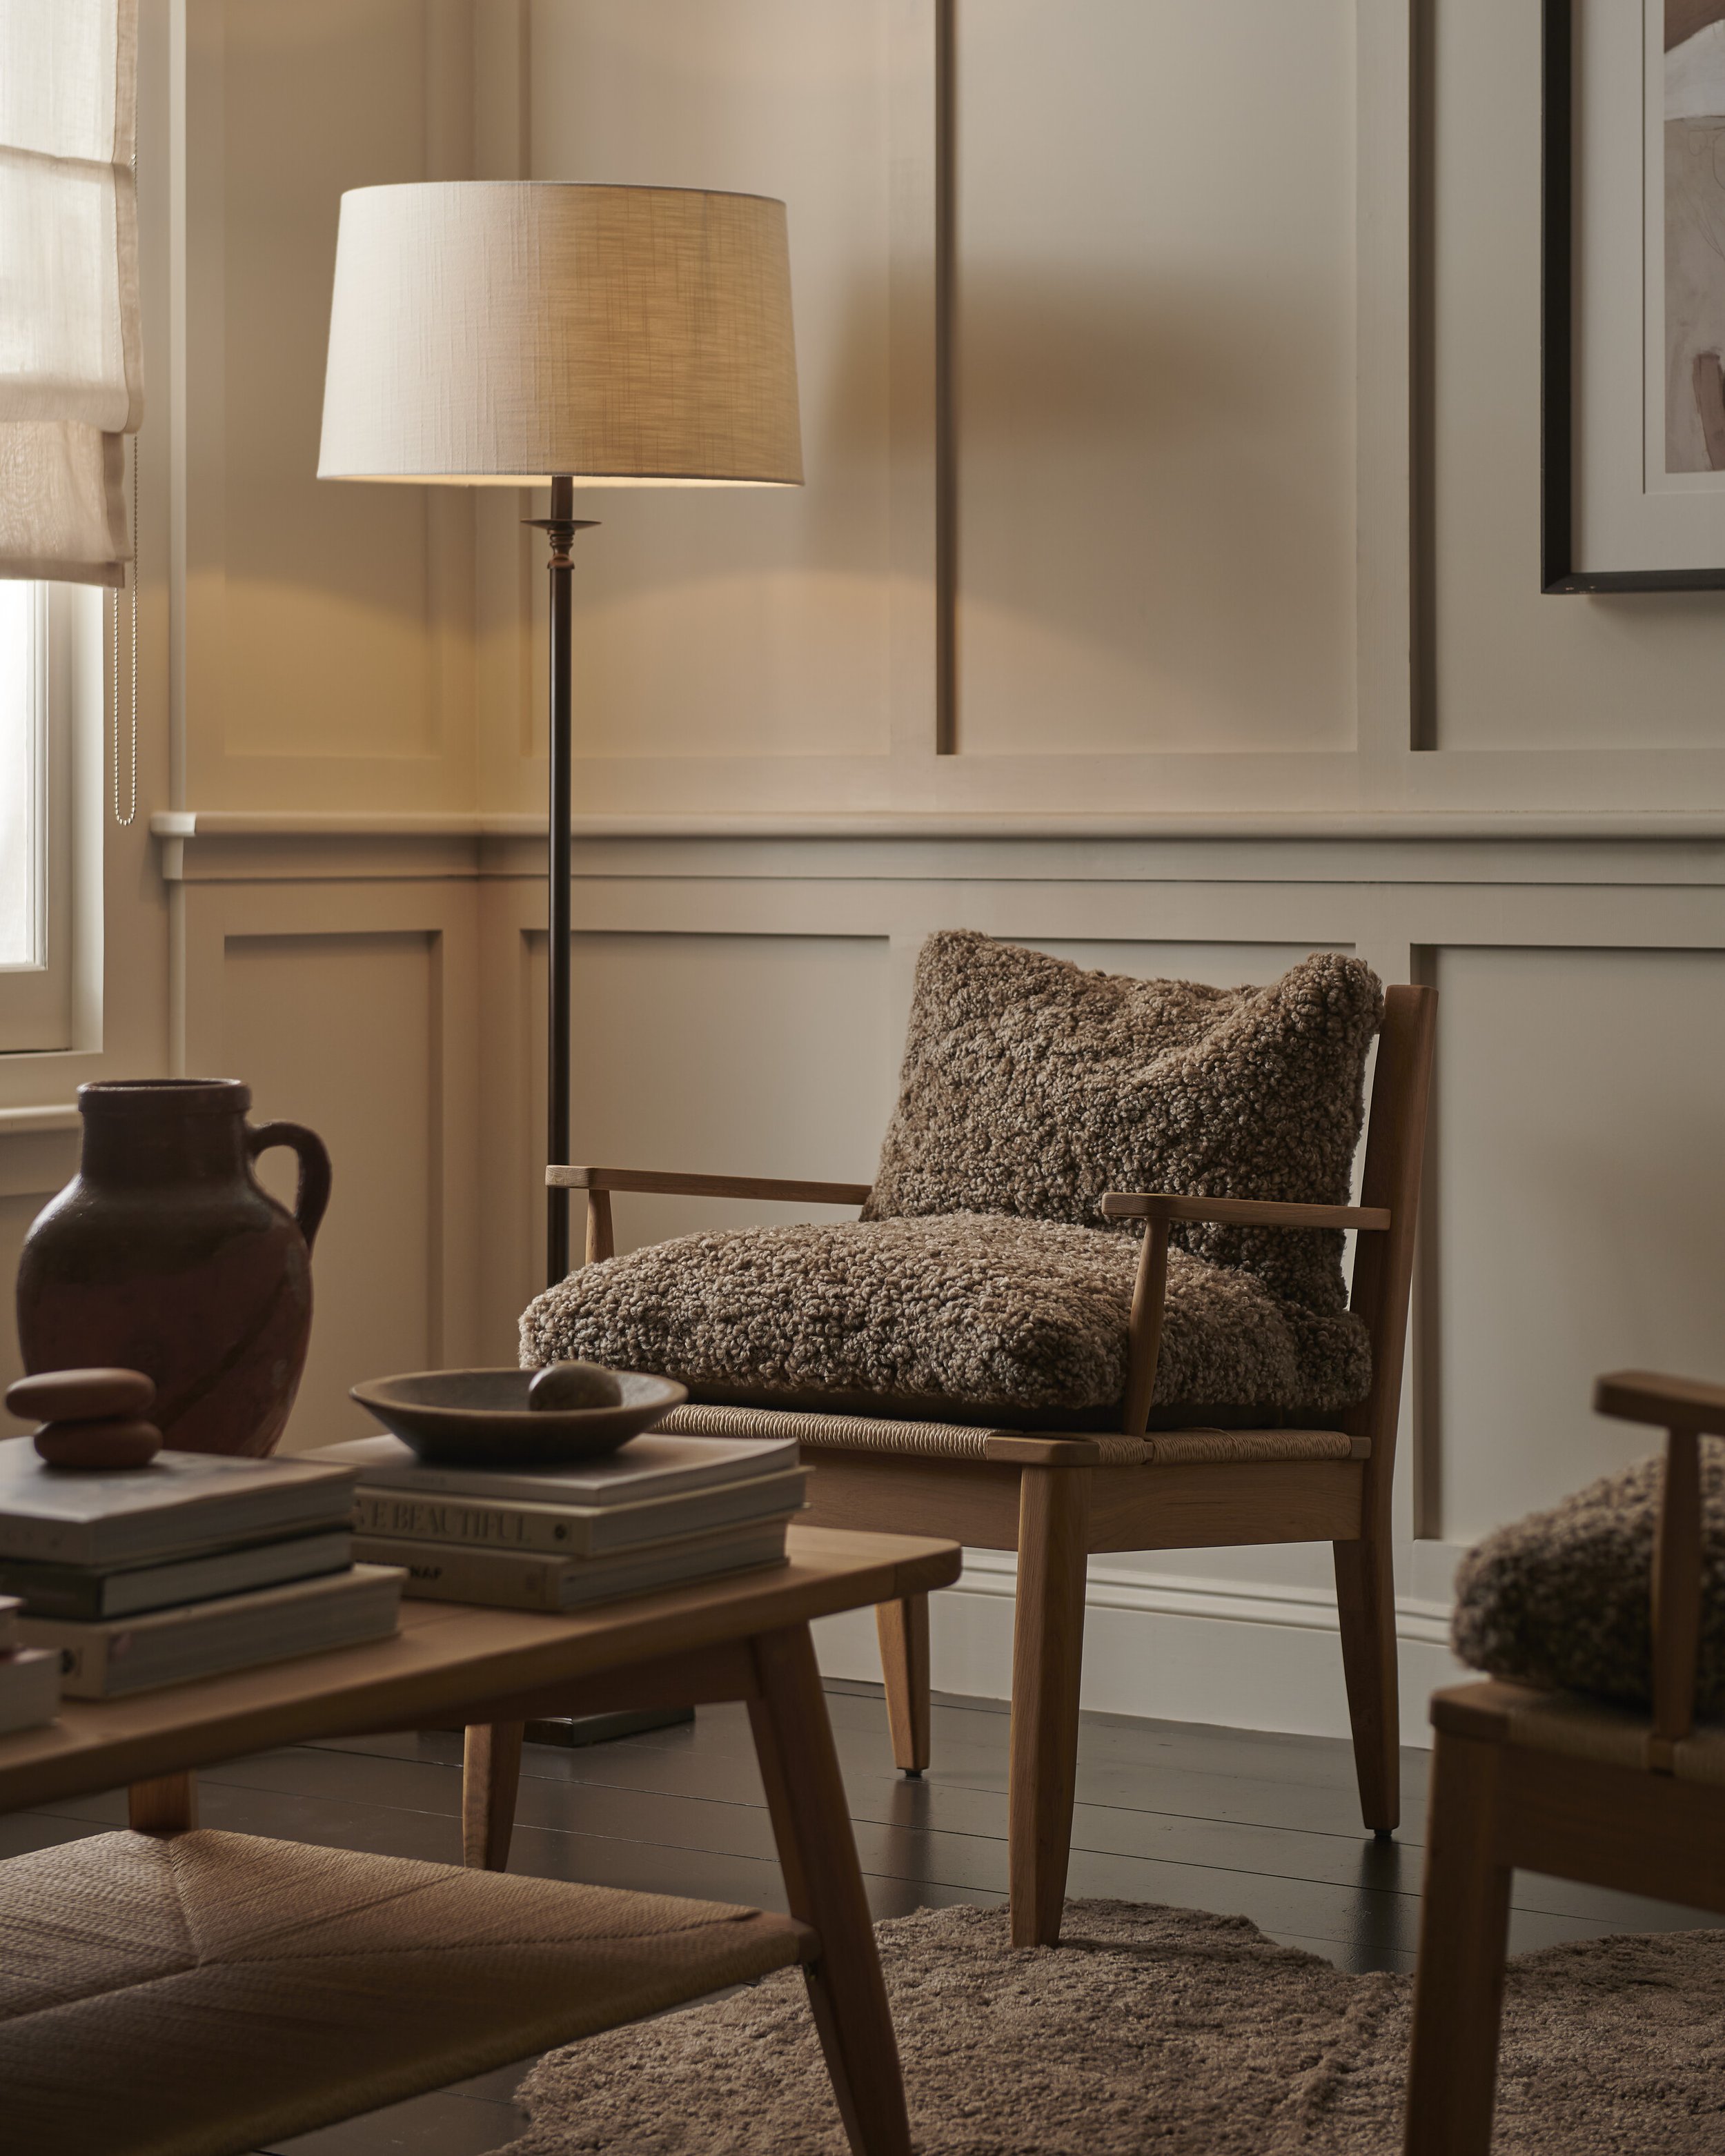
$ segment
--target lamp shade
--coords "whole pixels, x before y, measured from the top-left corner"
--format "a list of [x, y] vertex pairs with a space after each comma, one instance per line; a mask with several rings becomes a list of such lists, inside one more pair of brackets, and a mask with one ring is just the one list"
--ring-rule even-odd
[[689, 189], [478, 181], [353, 189], [341, 198], [319, 467], [320, 478], [528, 485], [567, 475], [581, 483], [800, 484], [802, 470], [784, 204], [764, 197]]

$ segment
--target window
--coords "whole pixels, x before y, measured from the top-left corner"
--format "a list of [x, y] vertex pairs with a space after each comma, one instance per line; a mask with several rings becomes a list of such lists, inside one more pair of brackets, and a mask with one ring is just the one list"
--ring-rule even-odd
[[44, 881], [42, 752], [45, 733], [47, 690], [46, 588], [39, 583], [0, 581], [0, 967], [10, 971], [40, 966], [44, 940], [46, 900]]
[[73, 742], [81, 663], [99, 602], [95, 593], [71, 587], [0, 579], [0, 1052], [65, 1049], [72, 1042], [71, 792]]

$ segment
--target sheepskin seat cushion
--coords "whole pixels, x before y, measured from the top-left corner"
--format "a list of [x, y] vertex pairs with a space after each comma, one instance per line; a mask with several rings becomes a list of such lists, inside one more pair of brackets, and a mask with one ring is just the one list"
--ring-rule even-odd
[[[1365, 1060], [1382, 1016], [1383, 989], [1363, 962], [1327, 952], [1306, 958], [1271, 986], [1230, 988], [1108, 974], [964, 931], [932, 935], [921, 951], [898, 1100], [864, 1217], [874, 1219], [973, 1211], [1103, 1226], [1099, 1200], [1109, 1189], [1345, 1204], [1363, 1120]], [[1326, 1315], [1345, 1309], [1340, 1232], [1177, 1226], [1174, 1243], [1208, 1262], [1253, 1274], [1276, 1296]], [[1108, 1231], [1137, 1235], [1129, 1221]]]
[[[569, 1358], [677, 1376], [697, 1399], [1024, 1427], [1118, 1430], [1126, 1373], [1129, 1308], [1138, 1249], [1133, 1239], [1070, 1224], [963, 1212], [948, 1215], [691, 1235], [584, 1268], [537, 1297], [521, 1321], [521, 1361], [529, 1366]], [[1326, 1317], [1274, 1296], [1256, 1277], [1172, 1252], [1156, 1391], [1159, 1422], [1277, 1421], [1288, 1414], [1327, 1413], [1363, 1395], [1370, 1380], [1364, 1328], [1348, 1313]]]
[[[1631, 1707], [1651, 1705], [1651, 1578], [1657, 1508], [1663, 1476], [1662, 1459], [1657, 1455], [1600, 1479], [1556, 1506], [1493, 1532], [1464, 1559], [1458, 1573], [1452, 1641], [1460, 1660], [1491, 1676], [1537, 1686], [1589, 1693]], [[1696, 1711], [1707, 1720], [1725, 1717], [1725, 1444], [1707, 1437], [1701, 1440], [1703, 1496], [1703, 1607]]]

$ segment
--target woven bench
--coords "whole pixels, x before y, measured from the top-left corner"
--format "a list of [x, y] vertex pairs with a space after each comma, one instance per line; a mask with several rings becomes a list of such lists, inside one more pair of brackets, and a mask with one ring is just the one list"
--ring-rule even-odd
[[24, 2156], [235, 2156], [816, 1956], [815, 1934], [793, 1919], [738, 1907], [311, 1847], [224, 1832], [196, 1830], [169, 1837], [108, 1832], [0, 1864], [0, 2139]]

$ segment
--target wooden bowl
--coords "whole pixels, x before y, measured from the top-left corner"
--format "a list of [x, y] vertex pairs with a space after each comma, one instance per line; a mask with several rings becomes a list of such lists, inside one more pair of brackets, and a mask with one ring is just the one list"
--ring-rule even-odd
[[562, 1411], [539, 1411], [527, 1405], [528, 1387], [536, 1371], [502, 1368], [408, 1373], [366, 1381], [352, 1387], [351, 1395], [429, 1465], [546, 1466], [599, 1457], [615, 1451], [686, 1399], [686, 1389], [674, 1381], [651, 1375], [615, 1373], [623, 1394], [621, 1404]]

